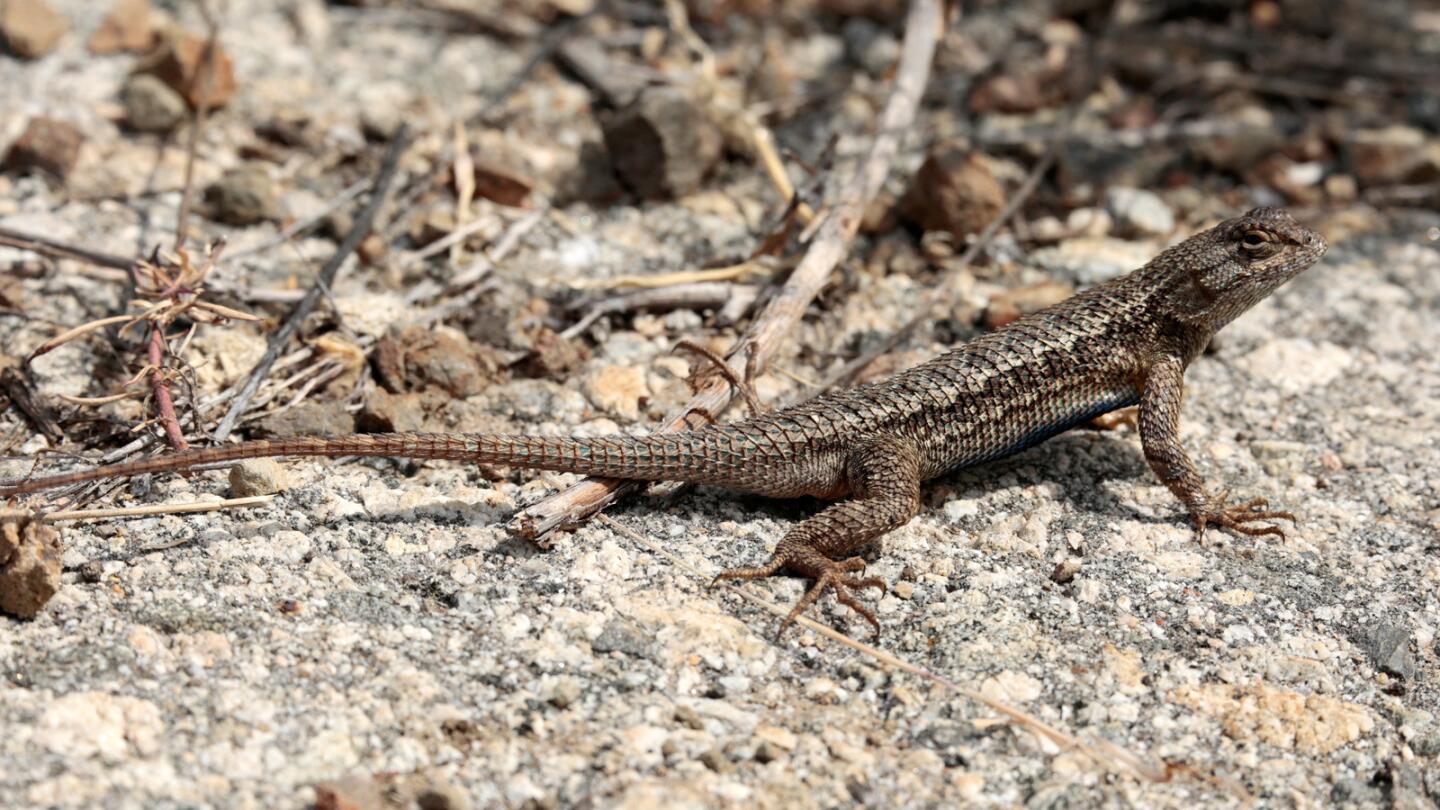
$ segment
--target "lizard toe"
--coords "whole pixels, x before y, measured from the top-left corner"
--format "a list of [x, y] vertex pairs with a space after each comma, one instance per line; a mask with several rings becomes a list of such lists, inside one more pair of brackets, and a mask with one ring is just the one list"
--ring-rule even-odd
[[1276, 536], [1283, 540], [1285, 536], [1283, 529], [1273, 524], [1261, 526], [1247, 525], [1259, 522], [1284, 520], [1296, 525], [1297, 520], [1294, 514], [1287, 511], [1267, 509], [1268, 499], [1256, 497], [1238, 505], [1227, 505], [1227, 493], [1221, 495], [1211, 507], [1195, 515], [1197, 535], [1202, 536], [1207, 526], [1215, 526], [1248, 536]]

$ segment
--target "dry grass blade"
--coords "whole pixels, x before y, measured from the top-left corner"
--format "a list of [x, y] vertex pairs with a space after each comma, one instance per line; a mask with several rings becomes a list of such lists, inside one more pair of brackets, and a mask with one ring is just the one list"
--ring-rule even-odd
[[32, 360], [53, 350], [79, 337], [114, 325], [131, 323], [136, 319], [132, 315], [120, 315], [91, 321], [72, 328], [44, 342], [28, 355], [27, 360]]
[[763, 263], [756, 261], [747, 261], [736, 264], [715, 268], [684, 271], [648, 276], [626, 275], [591, 282], [583, 281], [577, 282], [571, 286], [581, 289], [595, 288], [608, 289], [633, 288], [651, 289], [683, 284], [742, 280], [754, 275], [774, 271]]

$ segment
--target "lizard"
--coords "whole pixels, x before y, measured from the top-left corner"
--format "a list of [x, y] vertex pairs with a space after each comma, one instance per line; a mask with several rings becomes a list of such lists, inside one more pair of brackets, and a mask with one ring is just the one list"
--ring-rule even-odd
[[882, 578], [861, 576], [867, 563], [856, 552], [919, 513], [921, 482], [969, 466], [1006, 457], [1113, 410], [1139, 404], [1138, 424], [1143, 453], [1152, 471], [1184, 505], [1199, 537], [1211, 525], [1252, 536], [1284, 535], [1274, 521], [1296, 519], [1259, 498], [1236, 504], [1211, 493], [1179, 438], [1185, 372], [1216, 331], [1322, 258], [1327, 241], [1278, 208], [1258, 208], [1204, 230], [1163, 251], [1144, 266], [975, 338], [888, 379], [823, 394], [792, 406], [680, 433], [594, 438], [533, 437], [520, 435], [399, 433], [282, 438], [197, 449], [0, 485], [0, 496], [22, 495], [64, 485], [262, 457], [295, 456], [324, 457], [372, 456], [458, 460], [644, 481], [680, 481], [782, 498], [812, 496], [835, 502], [787, 530], [765, 565], [727, 569], [715, 581], [759, 579], [785, 571], [814, 580], [780, 626], [781, 631], [827, 591], [879, 631], [879, 621], [855, 595], [866, 589], [886, 590]]

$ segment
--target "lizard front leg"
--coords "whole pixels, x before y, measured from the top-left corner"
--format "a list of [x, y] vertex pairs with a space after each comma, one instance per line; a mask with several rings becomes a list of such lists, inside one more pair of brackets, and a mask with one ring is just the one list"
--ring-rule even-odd
[[1250, 536], [1269, 535], [1284, 536], [1283, 530], [1273, 524], [1258, 527], [1246, 525], [1253, 522], [1282, 519], [1295, 523], [1294, 514], [1282, 511], [1266, 511], [1267, 500], [1258, 498], [1236, 505], [1227, 505], [1225, 496], [1213, 497], [1207, 492], [1202, 478], [1179, 440], [1178, 427], [1184, 392], [1184, 364], [1178, 353], [1160, 353], [1152, 360], [1143, 384], [1139, 419], [1140, 431], [1145, 457], [1158, 478], [1185, 504], [1196, 527], [1197, 535], [1202, 535], [1207, 525], [1216, 525]]
[[846, 466], [853, 499], [832, 506], [792, 528], [780, 541], [768, 564], [759, 567], [729, 569], [714, 580], [766, 578], [784, 569], [816, 581], [778, 628], [782, 632], [827, 590], [834, 590], [837, 600], [865, 618], [879, 634], [880, 626], [873, 612], [857, 601], [851, 591], [868, 588], [886, 589], [880, 578], [852, 576], [864, 570], [864, 559], [850, 555], [870, 541], [906, 523], [919, 511], [919, 456], [909, 443], [899, 440], [881, 440], [853, 452]]

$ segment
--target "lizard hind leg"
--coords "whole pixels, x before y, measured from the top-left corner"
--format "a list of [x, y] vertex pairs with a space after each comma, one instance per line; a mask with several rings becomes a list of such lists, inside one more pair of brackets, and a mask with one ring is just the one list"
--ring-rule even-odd
[[863, 617], [879, 634], [880, 626], [873, 612], [857, 600], [853, 592], [873, 587], [883, 592], [886, 586], [881, 578], [854, 576], [865, 569], [864, 559], [851, 555], [870, 541], [908, 522], [919, 510], [919, 488], [918, 459], [908, 445], [887, 440], [853, 455], [847, 470], [854, 499], [835, 504], [792, 528], [781, 540], [768, 563], [760, 567], [730, 569], [719, 574], [714, 581], [756, 579], [771, 576], [784, 569], [815, 581], [779, 626], [780, 633], [828, 590], [834, 591], [837, 601]]

